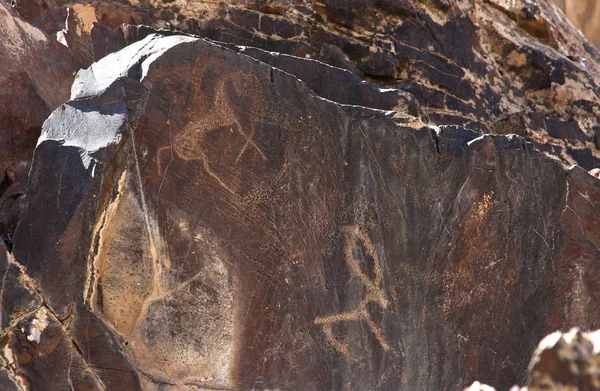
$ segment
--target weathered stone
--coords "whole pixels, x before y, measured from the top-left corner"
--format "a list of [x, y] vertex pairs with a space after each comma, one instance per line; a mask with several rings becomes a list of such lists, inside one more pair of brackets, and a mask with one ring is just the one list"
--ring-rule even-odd
[[530, 367], [529, 379], [528, 380], [528, 391], [549, 390], [565, 391], [569, 390], [595, 390], [600, 389], [600, 331], [585, 333], [576, 328], [567, 333], [556, 332], [544, 338], [540, 343], [534, 354]]
[[[291, 74], [299, 78], [314, 92], [320, 96], [339, 103], [369, 107], [384, 110], [392, 110], [401, 115], [419, 116], [418, 104], [414, 96], [401, 90], [392, 88], [380, 88], [374, 84], [365, 82], [360, 78], [347, 70], [331, 66], [314, 60], [297, 57], [284, 54], [265, 51], [257, 48], [233, 45], [219, 42], [215, 43], [257, 59], [276, 68]], [[152, 34], [159, 33], [165, 35], [184, 35], [180, 33], [167, 30], [157, 30], [144, 26], [138, 26], [124, 25], [113, 30], [96, 23], [91, 31], [94, 39], [94, 53], [98, 59], [117, 51]]]
[[236, 389], [458, 389], [479, 380], [505, 389], [520, 381], [537, 341], [550, 331], [573, 324], [597, 328], [597, 298], [600, 182], [579, 167], [567, 171], [560, 163], [540, 153], [518, 136], [484, 136], [460, 126], [431, 128], [415, 120], [405, 125], [387, 112], [356, 106], [345, 106], [318, 97], [299, 79], [236, 51], [193, 37], [150, 35], [78, 73], [70, 101], [55, 111], [44, 125], [29, 178], [27, 204], [15, 236], [14, 255], [35, 282], [48, 307], [60, 319], [74, 317], [74, 338], [81, 347], [87, 336], [101, 338], [80, 349], [91, 367], [115, 368], [105, 375], [117, 384], [119, 371], [130, 386], [151, 389], [187, 386]]
[[4, 244], [0, 244], [0, 271], [1, 281], [0, 290], [1, 310], [0, 331], [3, 333], [13, 322], [18, 317], [25, 313], [29, 313], [40, 308], [42, 303], [34, 286], [24, 272], [21, 265], [13, 261]]
[[2, 335], [0, 342], [0, 385], [2, 390], [19, 390], [66, 389], [89, 390], [122, 389], [133, 390], [140, 389], [137, 375], [125, 360], [118, 344], [113, 341], [112, 333], [91, 313], [84, 306], [79, 306], [63, 319], [58, 320], [48, 307], [45, 299], [40, 293], [35, 282], [25, 271], [23, 266], [15, 262], [2, 244], [0, 256], [0, 281], [1, 315], [0, 319]]
[[47, 308], [43, 307], [22, 318], [9, 333], [8, 344], [3, 348], [7, 355], [11, 355], [12, 365], [16, 368], [18, 373], [26, 379], [26, 384], [32, 389], [36, 390], [50, 387], [54, 389], [100, 390], [104, 388], [91, 371], [66, 334], [63, 326], [51, 313]]
[[6, 1], [0, 0], [0, 7], [0, 71], [0, 236], [9, 246], [22, 205], [21, 199], [26, 181], [32, 154], [41, 130], [42, 123], [55, 108], [68, 99], [70, 86], [77, 70], [91, 62], [91, 57], [66, 47], [40, 29], [21, 19]]
[[[572, 128], [564, 139], [562, 131], [552, 132], [553, 128], [521, 126], [515, 131], [532, 141], [552, 145], [547, 150], [562, 148], [563, 153], [556, 156], [568, 164], [597, 165], [600, 154], [593, 146], [594, 127], [599, 126], [600, 57], [597, 52], [549, 0], [430, 1], [426, 2], [361, 0], [351, 2], [334, 0], [293, 2], [278, 0], [256, 3], [237, 0], [224, 3], [202, 3], [182, 0], [176, 4], [122, 1], [109, 13], [106, 2], [94, 1], [81, 4], [77, 1], [63, 2], [90, 15], [80, 29], [90, 29], [94, 20], [114, 28], [124, 22], [148, 24], [156, 28], [174, 28], [230, 44], [249, 46], [302, 58], [312, 58], [349, 71], [384, 88], [400, 89], [413, 95], [421, 105], [426, 121], [437, 125], [450, 124], [462, 125], [483, 133], [506, 132], [505, 121], [509, 118], [528, 118], [535, 115], [569, 124]], [[590, 151], [581, 155], [579, 142]], [[57, 7], [49, 7], [36, 20]]]
[[[0, 0], [1, 68], [9, 89], [0, 89], [0, 168], [4, 174], [0, 184], [0, 389], [63, 390], [290, 389], [297, 390], [348, 389], [488, 389], [479, 381], [499, 387], [597, 388], [597, 351], [582, 333], [571, 332], [549, 347], [537, 348], [526, 385], [527, 364], [538, 341], [547, 333], [572, 327], [599, 328], [600, 235], [599, 54], [548, 1], [338, 1], [127, 2], [15, 0], [12, 8]], [[98, 61], [79, 73], [68, 95], [75, 71], [93, 60]], [[202, 34], [218, 42], [185, 33]]]

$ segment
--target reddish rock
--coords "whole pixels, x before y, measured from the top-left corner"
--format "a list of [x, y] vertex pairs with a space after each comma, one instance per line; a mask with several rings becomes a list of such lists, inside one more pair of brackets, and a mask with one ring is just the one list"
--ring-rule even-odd
[[[557, 391], [578, 390], [600, 390], [600, 330], [589, 332], [584, 332], [575, 328], [565, 333], [558, 331], [546, 336], [539, 344], [534, 353], [528, 369], [528, 385], [524, 387], [514, 386], [509, 391], [530, 391], [553, 390]], [[463, 391], [496, 391], [492, 387], [475, 382], [469, 387]]]

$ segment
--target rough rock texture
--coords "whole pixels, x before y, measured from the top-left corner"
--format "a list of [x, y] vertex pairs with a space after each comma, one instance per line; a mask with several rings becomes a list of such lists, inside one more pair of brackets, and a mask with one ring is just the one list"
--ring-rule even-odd
[[[592, 332], [582, 332], [575, 328], [567, 333], [556, 332], [549, 335], [542, 340], [535, 351], [529, 367], [528, 385], [524, 387], [514, 386], [510, 391], [535, 391], [548, 390], [565, 391], [576, 390], [580, 391], [600, 389], [600, 330]], [[475, 382], [463, 391], [496, 391], [493, 387]]]
[[0, 238], [9, 243], [13, 234], [20, 210], [20, 200], [23, 193], [32, 155], [44, 121], [53, 110], [68, 99], [70, 87], [76, 73], [81, 67], [89, 65], [92, 59], [78, 54], [48, 35], [43, 31], [21, 19], [8, 3], [2, 0], [0, 6], [0, 92]]
[[567, 333], [556, 332], [546, 337], [540, 344], [536, 350], [530, 366], [530, 373], [528, 382], [530, 391], [546, 390], [550, 389], [557, 390], [600, 390], [600, 330], [587, 333], [583, 333], [576, 328]]
[[557, 156], [568, 164], [576, 163], [589, 170], [600, 166], [599, 78], [600, 58], [595, 48], [587, 42], [559, 9], [550, 0], [432, 0], [428, 1], [400, 0], [346, 0], [298, 1], [276, 0], [260, 1], [236, 0], [224, 2], [170, 1], [123, 1], [110, 7], [103, 1], [80, 2], [63, 0], [52, 4], [47, 0], [16, 0], [16, 5], [34, 24], [46, 26], [50, 15], [66, 11], [71, 4], [80, 31], [91, 31], [95, 20], [114, 28], [123, 23], [142, 23], [158, 28], [174, 28], [220, 41], [318, 60], [350, 71], [359, 77], [413, 94], [422, 107], [425, 122], [433, 124], [459, 124], [484, 133], [516, 133], [524, 136], [544, 152]]
[[[0, 229], [7, 246], [0, 244], [0, 390], [85, 390], [276, 389], [289, 390], [437, 390], [484, 389], [483, 382], [505, 390], [515, 384], [533, 387], [596, 387], [594, 351], [583, 335], [572, 332], [537, 352], [528, 376], [528, 363], [538, 341], [555, 330], [600, 328], [600, 193], [598, 101], [600, 58], [558, 9], [546, 1], [351, 1], [115, 2], [48, 0], [0, 0], [0, 27], [7, 38], [0, 45], [2, 76], [17, 87], [0, 102], [0, 120], [7, 124], [0, 136], [21, 147], [0, 147], [0, 161], [6, 173], [0, 185]], [[207, 39], [154, 27], [174, 26]], [[98, 61], [78, 73], [72, 86], [73, 71], [94, 61]], [[154, 28], [121, 24], [151, 23]]]
[[83, 59], [75, 57], [69, 49], [39, 29], [23, 21], [7, 3], [3, 1], [0, 4], [0, 33], [3, 38], [0, 42], [0, 64], [2, 71], [0, 82], [0, 110], [1, 142], [3, 146], [0, 150], [0, 168], [3, 173], [8, 168], [18, 164], [23, 158], [30, 158], [43, 122], [54, 109], [68, 99], [70, 86], [77, 70], [90, 63]]
[[13, 255], [17, 266], [43, 298], [43, 306], [30, 315], [10, 321], [5, 353], [11, 375], [40, 388], [55, 372], [56, 390], [76, 380], [82, 389], [95, 389], [100, 384], [128, 384], [129, 389], [172, 389], [191, 387], [211, 389], [460, 389], [476, 380], [504, 388], [525, 380], [525, 369], [535, 345], [547, 332], [573, 324], [597, 329], [600, 182], [578, 166], [568, 170], [516, 136], [483, 136], [460, 126], [431, 127], [388, 112], [321, 99], [297, 78], [243, 54], [194, 37], [151, 35], [79, 72], [72, 89], [71, 100], [55, 111], [45, 123], [28, 181], [28, 201], [15, 237]]

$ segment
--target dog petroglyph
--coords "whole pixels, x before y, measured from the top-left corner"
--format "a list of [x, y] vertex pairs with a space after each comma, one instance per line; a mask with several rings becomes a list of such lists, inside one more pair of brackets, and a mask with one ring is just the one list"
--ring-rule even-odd
[[[189, 122], [174, 139], [174, 149], [178, 156], [186, 160], [198, 159], [202, 161], [203, 166], [208, 174], [230, 193], [235, 193], [235, 188], [212, 169], [209, 157], [202, 146], [206, 136], [211, 131], [218, 128], [230, 129], [230, 131], [239, 133], [245, 141], [233, 164], [236, 165], [244, 154], [251, 148], [257, 152], [263, 160], [268, 160], [267, 156], [254, 139], [256, 130], [253, 121], [244, 121], [244, 116], [261, 117], [265, 110], [264, 103], [259, 100], [249, 100], [246, 107], [239, 107], [240, 97], [251, 91], [260, 91], [264, 88], [258, 75], [235, 72], [226, 78], [222, 77], [216, 82], [213, 105], [206, 114]], [[250, 124], [244, 128], [245, 123]], [[237, 106], [235, 100], [237, 94]]]
[[[385, 338], [382, 331], [373, 321], [367, 307], [371, 303], [375, 303], [385, 310], [389, 303], [381, 289], [381, 285], [383, 276], [380, 259], [377, 250], [368, 236], [357, 226], [347, 226], [341, 228], [345, 236], [345, 249], [344, 251], [345, 261], [353, 277], [358, 277], [366, 289], [366, 293], [364, 297], [354, 310], [324, 317], [317, 317], [314, 321], [315, 325], [320, 325], [329, 343], [337, 350], [348, 358], [352, 357], [349, 350], [348, 344], [337, 339], [334, 335], [331, 327], [334, 323], [355, 321], [357, 322], [364, 321], [384, 350], [389, 350], [390, 347]], [[370, 278], [366, 273], [361, 270], [360, 261], [353, 255], [353, 250], [359, 242], [363, 244], [368, 255], [372, 257], [373, 261], [373, 269], [374, 277]]]

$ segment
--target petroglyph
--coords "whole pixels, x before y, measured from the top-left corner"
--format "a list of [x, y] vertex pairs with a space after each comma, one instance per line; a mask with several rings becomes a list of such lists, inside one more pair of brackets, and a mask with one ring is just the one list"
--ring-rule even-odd
[[[246, 107], [239, 107], [239, 97], [252, 92], [257, 94], [264, 89], [259, 75], [236, 72], [226, 78], [222, 77], [217, 80], [215, 84], [213, 103], [206, 114], [193, 119], [174, 138], [174, 150], [180, 158], [187, 160], [202, 159], [203, 166], [208, 174], [230, 193], [235, 193], [235, 187], [212, 169], [209, 157], [206, 150], [202, 146], [208, 133], [217, 129], [239, 133], [245, 141], [232, 165], [237, 165], [244, 154], [251, 148], [258, 153], [263, 160], [267, 160], [267, 156], [254, 139], [255, 133], [255, 121], [248, 121], [243, 117], [263, 117], [267, 109], [262, 100], [248, 99]], [[248, 124], [245, 129], [243, 124]]]
[[[382, 291], [381, 286], [383, 276], [381, 262], [378, 253], [371, 240], [364, 231], [361, 230], [359, 226], [346, 226], [341, 228], [345, 236], [345, 247], [344, 251], [345, 261], [350, 271], [352, 277], [358, 277], [365, 288], [366, 292], [364, 297], [354, 310], [324, 317], [317, 317], [314, 321], [315, 325], [320, 325], [330, 344], [337, 350], [349, 358], [353, 358], [350, 353], [348, 344], [341, 341], [334, 336], [331, 327], [335, 323], [341, 322], [364, 321], [384, 350], [389, 350], [390, 347], [385, 338], [382, 331], [375, 323], [371, 317], [367, 308], [370, 303], [378, 304], [382, 309], [386, 309], [389, 303]], [[370, 278], [365, 271], [361, 270], [360, 261], [354, 256], [353, 251], [355, 247], [360, 243], [365, 247], [367, 253], [373, 260], [373, 271], [374, 277]]]

